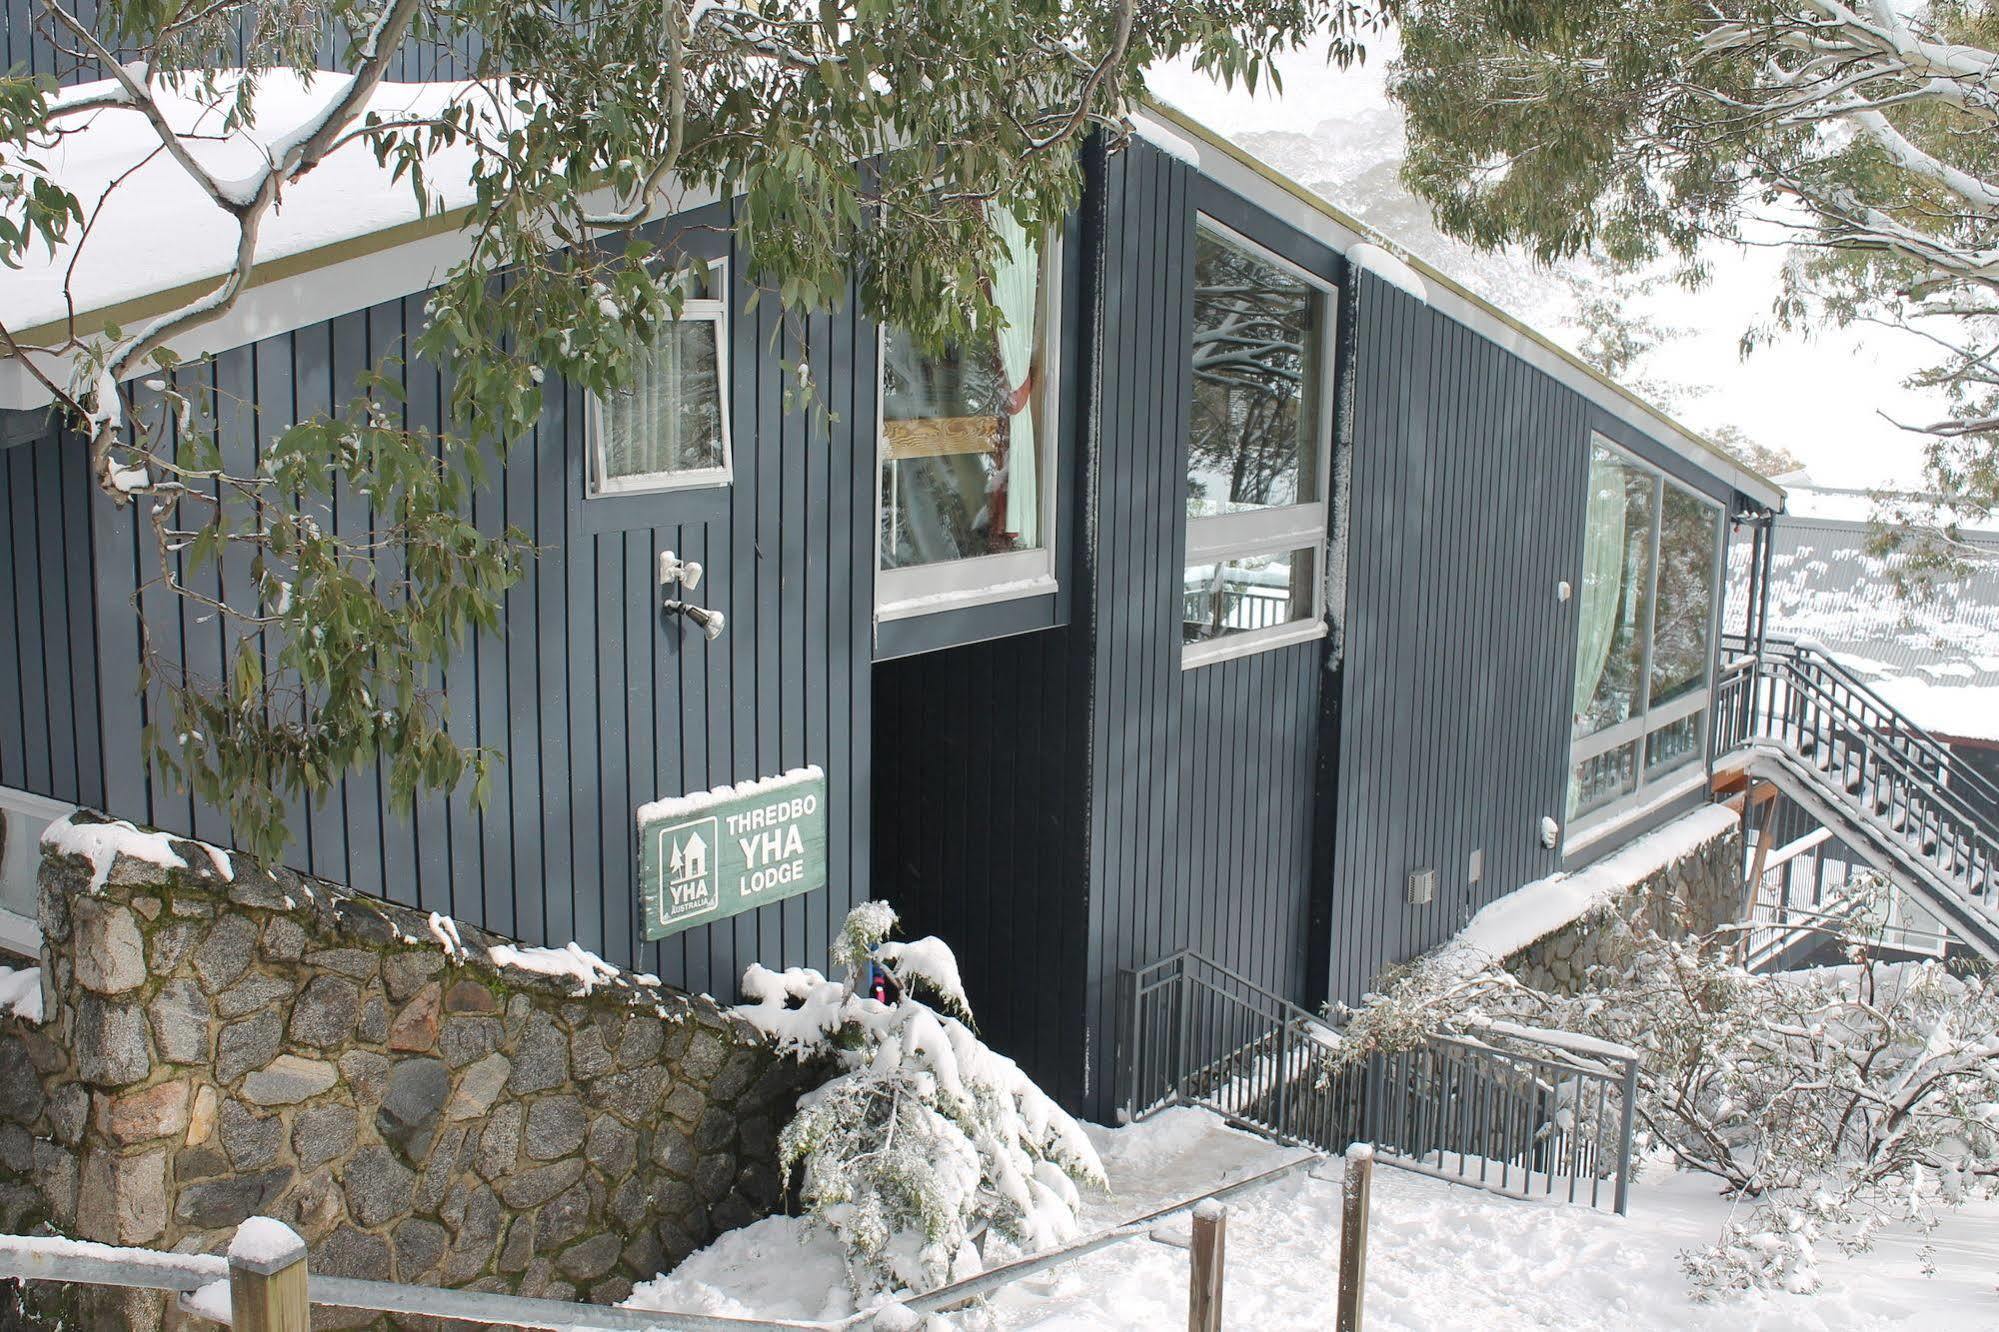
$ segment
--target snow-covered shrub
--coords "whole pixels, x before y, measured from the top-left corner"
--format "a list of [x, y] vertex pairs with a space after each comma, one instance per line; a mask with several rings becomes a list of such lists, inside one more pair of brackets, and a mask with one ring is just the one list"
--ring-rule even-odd
[[1576, 995], [1541, 993], [1496, 968], [1466, 969], [1445, 952], [1400, 972], [1346, 1022], [1342, 1057], [1407, 1047], [1437, 1029], [1474, 1034], [1498, 1020], [1539, 1025], [1613, 1041], [1643, 1052], [1636, 1109], [1640, 1145], [1723, 1180], [1748, 1206], [1712, 1246], [1685, 1256], [1689, 1275], [1700, 1296], [1756, 1287], [1815, 1289], [1815, 1247], [1828, 1241], [1849, 1252], [1865, 1250], [1881, 1225], [1906, 1221], [1927, 1229], [1947, 1210], [1974, 1195], [1999, 1193], [1999, 983], [1988, 969], [1874, 961], [1856, 945], [1849, 965], [1770, 974], [1749, 973], [1734, 960], [1732, 932], [1672, 941], [1616, 920], [1604, 926], [1630, 934], [1615, 966], [1601, 967]]
[[[897, 918], [888, 904], [875, 902], [852, 911], [832, 952], [847, 976], [835, 982], [813, 970], [749, 968], [742, 987], [752, 1001], [737, 1010], [787, 1053], [835, 1058], [842, 1072], [806, 1097], [779, 1140], [786, 1176], [798, 1171], [803, 1202], [812, 1216], [835, 1231], [846, 1248], [851, 1283], [857, 1297], [896, 1288], [931, 1289], [979, 1270], [981, 1233], [1020, 1249], [1039, 1249], [1075, 1235], [1079, 1185], [1104, 1186], [1103, 1168], [1085, 1134], [1013, 1062], [986, 1047], [967, 1025], [971, 1018], [952, 951], [935, 937], [900, 943], [886, 938]], [[902, 997], [886, 1004], [863, 992], [869, 962], [888, 972]], [[941, 1012], [917, 996], [924, 991], [952, 1013]]]

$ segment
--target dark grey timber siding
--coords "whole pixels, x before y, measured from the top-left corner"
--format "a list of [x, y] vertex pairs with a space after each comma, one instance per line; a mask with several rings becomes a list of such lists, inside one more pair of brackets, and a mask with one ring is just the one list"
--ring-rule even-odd
[[897, 902], [917, 930], [939, 932], [960, 949], [973, 1002], [997, 1043], [1052, 1085], [1064, 1102], [1100, 1119], [1111, 1111], [1116, 972], [1191, 946], [1292, 998], [1305, 999], [1313, 782], [1324, 643], [1310, 642], [1185, 672], [1181, 668], [1185, 452], [1194, 218], [1202, 208], [1331, 277], [1336, 258], [1264, 220], [1149, 145], [1137, 141], [1127, 152], [1090, 162], [1084, 249], [1102, 255], [1074, 329], [1097, 359], [1080, 373], [1092, 396], [1077, 438], [1085, 485], [1070, 628], [877, 667], [877, 895]]
[[97, 698], [96, 620], [88, 560], [77, 555], [89, 550], [92, 494], [82, 440], [45, 429], [23, 443], [0, 448], [0, 785], [74, 803], [100, 804], [104, 796]]
[[[1333, 999], [1356, 999], [1383, 967], [1439, 944], [1487, 902], [1560, 867], [1558, 855], [1541, 844], [1541, 819], [1563, 817], [1578, 599], [1558, 600], [1558, 584], [1579, 579], [1590, 426], [1599, 423], [1583, 399], [1493, 344], [1368, 274], [1358, 277], [1347, 622], [1333, 861], [1329, 985]], [[1406, 876], [1426, 866], [1438, 870], [1437, 898], [1424, 907], [1406, 904]], [[1473, 850], [1485, 854], [1481, 882], [1467, 877]]]
[[1086, 750], [1083, 663], [1076, 657], [1081, 635], [1071, 629], [1056, 629], [877, 664], [875, 696], [875, 895], [895, 905], [911, 935], [938, 934], [954, 948], [983, 1035], [1067, 1105], [1079, 1104], [1083, 1093], [1084, 1029], [1078, 1018], [1086, 972], [1083, 811]]
[[[0, 73], [44, 74], [66, 85], [104, 77], [94, 61], [79, 61], [70, 53], [77, 44], [65, 34], [56, 42], [49, 41], [50, 21], [39, 0], [0, 0]], [[469, 36], [452, 45], [416, 40], [406, 41], [391, 60], [386, 77], [393, 81], [418, 81], [466, 77], [474, 69], [481, 40]], [[328, 23], [319, 42], [316, 64], [324, 70], [350, 69], [345, 34]], [[98, 6], [91, 0], [77, 0], [66, 7], [75, 18], [93, 29], [122, 60], [137, 54], [135, 50], [120, 47], [108, 26], [98, 29]], [[249, 13], [236, 22], [237, 39], [217, 51], [224, 65], [242, 64], [245, 54], [243, 38], [257, 18]]]
[[[494, 747], [504, 758], [485, 809], [473, 810], [465, 794], [421, 796], [407, 816], [391, 809], [385, 775], [371, 767], [350, 775], [320, 804], [300, 804], [291, 858], [298, 868], [537, 944], [577, 941], [612, 961], [655, 972], [670, 983], [730, 998], [747, 963], [820, 965], [845, 911], [868, 895], [873, 482], [872, 457], [873, 328], [851, 313], [813, 317], [805, 327], [832, 415], [787, 407], [779, 359], [801, 355], [797, 329], [780, 330], [776, 300], [750, 301], [741, 263], [732, 263], [732, 418], [735, 476], [732, 487], [591, 500], [584, 495], [585, 396], [553, 380], [539, 425], [473, 500], [480, 529], [521, 528], [542, 552], [506, 597], [501, 632], [471, 639], [436, 680], [440, 706], [461, 743]], [[828, 771], [830, 888], [647, 946], [637, 941], [634, 807], [644, 802], [812, 763]], [[360, 371], [401, 352], [420, 325], [421, 293], [224, 353], [188, 371], [257, 406], [222, 420], [224, 451], [243, 464], [287, 425], [346, 401]], [[105, 744], [112, 811], [228, 843], [224, 818], [143, 770], [137, 743], [147, 704], [137, 696], [138, 624], [128, 605], [152, 558], [128, 514], [98, 502], [95, 547], [103, 630]], [[728, 631], [711, 645], [688, 623], [659, 614], [658, 553], [666, 548], [705, 564], [709, 574], [690, 599], [725, 611]], [[229, 648], [216, 624], [157, 591], [144, 594], [161, 643], [199, 672], [219, 666]], [[435, 368], [416, 361], [402, 371], [408, 425], [434, 428], [449, 388]], [[362, 499], [342, 494], [331, 517], [339, 530], [361, 531], [369, 520]]]

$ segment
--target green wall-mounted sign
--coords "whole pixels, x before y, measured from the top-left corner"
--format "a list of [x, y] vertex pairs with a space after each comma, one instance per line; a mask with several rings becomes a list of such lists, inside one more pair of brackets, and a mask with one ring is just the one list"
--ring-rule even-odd
[[641, 806], [638, 812], [644, 938], [651, 941], [823, 887], [826, 882], [826, 799], [824, 774], [816, 765], [767, 778]]

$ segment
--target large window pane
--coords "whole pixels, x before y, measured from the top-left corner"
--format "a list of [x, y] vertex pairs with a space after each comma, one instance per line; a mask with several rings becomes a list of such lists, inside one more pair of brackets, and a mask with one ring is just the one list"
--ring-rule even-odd
[[1190, 565], [1185, 572], [1183, 611], [1183, 641], [1192, 644], [1270, 628], [1309, 618], [1314, 611], [1313, 582], [1316, 566], [1316, 550], [1309, 548], [1262, 555], [1234, 557], [1213, 563]]
[[1703, 687], [1707, 677], [1716, 575], [1719, 510], [1670, 484], [1665, 489], [1661, 515], [1657, 604], [1653, 642], [1649, 705], [1655, 707]]
[[1202, 226], [1196, 237], [1192, 364], [1193, 390], [1190, 421], [1187, 506], [1189, 518], [1310, 502], [1318, 497], [1321, 370], [1326, 300], [1323, 292], [1278, 264]]
[[894, 569], [1042, 547], [1045, 537], [1041, 506], [1043, 401], [1050, 376], [1046, 372], [1048, 266], [1040, 247], [1007, 218], [999, 226], [1009, 237], [1010, 259], [991, 279], [992, 297], [1006, 317], [1006, 327], [937, 355], [926, 352], [908, 335], [890, 329], [884, 339], [881, 463], [881, 568]]
[[1641, 690], [1651, 581], [1651, 554], [1657, 478], [1599, 444], [1592, 451], [1580, 609], [1581, 618], [1574, 699], [1574, 735], [1581, 739], [1630, 719], [1644, 706]]
[[605, 479], [614, 482], [723, 468], [726, 463], [719, 347], [720, 319], [690, 319], [666, 324], [629, 385], [605, 396], [602, 408], [601, 468]]

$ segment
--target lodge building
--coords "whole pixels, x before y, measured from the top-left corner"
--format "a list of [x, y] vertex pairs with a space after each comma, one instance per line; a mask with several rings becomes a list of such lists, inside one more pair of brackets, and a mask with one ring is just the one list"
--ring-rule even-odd
[[[482, 531], [520, 527], [538, 547], [499, 630], [470, 640], [436, 681], [453, 735], [503, 756], [491, 800], [421, 794], [409, 816], [392, 809], [384, 773], [355, 771], [324, 801], [291, 809], [291, 862], [298, 870], [531, 944], [577, 943], [688, 992], [733, 997], [748, 964], [825, 966], [827, 947], [850, 906], [882, 898], [956, 949], [983, 1029], [1069, 1107], [1111, 1115], [1119, 972], [1187, 947], [1306, 1008], [1357, 997], [1384, 968], [1446, 939], [1494, 898], [1602, 856], [1710, 798], [1711, 723], [1730, 535], [1782, 506], [1782, 493], [1571, 355], [1433, 271], [1395, 259], [1351, 218], [1164, 106], [1117, 150], [1091, 146], [1081, 207], [1041, 243], [1019, 235], [991, 287], [1007, 328], [935, 357], [849, 308], [785, 326], [775, 301], [756, 302], [721, 200], [656, 225], [663, 241], [713, 262], [656, 355], [631, 388], [605, 401], [551, 379], [539, 428], [474, 498]], [[33, 833], [78, 804], [227, 846], [220, 812], [147, 771], [136, 592], [155, 553], [128, 508], [94, 493], [81, 439], [52, 416], [23, 368], [0, 362], [0, 944], [35, 947]], [[407, 223], [304, 247], [180, 350], [207, 357], [181, 371], [237, 405], [222, 421], [221, 448], [242, 461], [287, 424], [336, 407], [386, 361], [412, 427], [436, 426], [446, 388], [422, 361], [389, 362], [420, 327], [428, 284], [450, 259], [452, 237]], [[729, 827], [661, 842], [640, 834], [654, 819], [708, 818], [700, 792], [751, 781], [794, 790], [765, 880], [733, 879]], [[139, 593], [154, 632], [198, 676], [224, 661], [225, 631], [190, 603]], [[788, 400], [782, 361], [809, 357], [824, 412]]]

